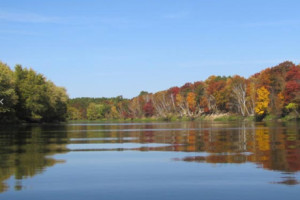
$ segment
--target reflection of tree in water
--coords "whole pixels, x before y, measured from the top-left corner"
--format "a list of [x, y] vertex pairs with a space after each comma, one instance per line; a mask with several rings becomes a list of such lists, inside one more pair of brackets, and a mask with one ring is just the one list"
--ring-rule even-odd
[[[223, 163], [240, 163], [251, 162], [256, 163], [259, 167], [270, 170], [275, 170], [283, 172], [296, 172], [300, 170], [300, 149], [298, 128], [296, 124], [289, 124], [286, 126], [278, 124], [274, 125], [256, 124], [252, 123], [248, 124], [240, 123], [242, 124], [206, 123], [193, 122], [191, 123], [169, 123], [161, 126], [156, 124], [149, 124], [141, 125], [141, 124], [126, 126], [108, 125], [102, 129], [110, 129], [110, 132], [101, 132], [97, 126], [73, 127], [69, 127], [76, 133], [69, 132], [67, 137], [74, 138], [98, 138], [98, 140], [73, 141], [73, 143], [128, 143], [149, 144], [148, 147], [132, 148], [124, 148], [108, 149], [117, 151], [124, 150], [151, 151], [168, 151], [191, 152], [207, 152], [209, 156], [194, 156], [175, 159], [190, 162]], [[151, 147], [151, 143], [164, 144], [166, 146]], [[131, 129], [136, 131], [121, 131], [124, 129], [129, 130]], [[100, 138], [105, 138], [111, 140], [100, 140]], [[91, 132], [87, 132], [90, 128]]]
[[[153, 124], [111, 125], [97, 126], [83, 125], [73, 126], [23, 127], [11, 130], [0, 130], [0, 192], [8, 190], [8, 186], [4, 182], [13, 176], [16, 178], [14, 189], [18, 190], [22, 189], [22, 180], [43, 172], [45, 169], [63, 161], [53, 159], [51, 156], [60, 153], [68, 151], [65, 144], [99, 144], [99, 149], [92, 149], [98, 151], [104, 150], [117, 151], [126, 150], [149, 151], [167, 151], [190, 152], [207, 152], [208, 156], [193, 156], [174, 159], [179, 161], [194, 162], [217, 163], [238, 163], [252, 162], [265, 169], [289, 173], [288, 175], [283, 175], [282, 180], [273, 183], [293, 185], [298, 183], [294, 173], [300, 170], [300, 148], [298, 128], [295, 126], [271, 126], [248, 124], [247, 126], [243, 124], [231, 125], [233, 124], [201, 123], [170, 123], [161, 125]], [[144, 147], [136, 148], [123, 148], [101, 149], [101, 144], [111, 144], [109, 143], [122, 144], [131, 143], [140, 144]], [[72, 151], [77, 151], [92, 150], [88, 149], [69, 149]], [[162, 146], [152, 146], [151, 143], [166, 144]]]
[[59, 134], [43, 132], [44, 127], [20, 127], [16, 129], [1, 129], [0, 136], [0, 193], [5, 191], [9, 189], [8, 185], [4, 182], [12, 176], [14, 176], [16, 180], [14, 188], [17, 190], [22, 190], [22, 180], [27, 178], [32, 177], [43, 172], [45, 168], [50, 167], [58, 163], [63, 163], [63, 160], [56, 160], [49, 157], [57, 153], [66, 151], [65, 144], [66, 142], [65, 135], [62, 131]]
[[291, 172], [289, 176], [280, 177], [284, 180], [276, 182], [271, 182], [274, 184], [279, 184], [292, 185], [296, 185], [300, 183], [295, 177], [296, 176], [292, 173]]
[[[191, 152], [207, 152], [209, 156], [194, 156], [175, 159], [190, 162], [221, 163], [240, 163], [251, 162], [256, 163], [259, 167], [270, 170], [275, 170], [283, 172], [296, 172], [300, 170], [300, 158], [299, 135], [297, 126], [289, 124], [286, 127], [279, 124], [268, 126], [264, 124], [256, 124], [252, 123], [248, 124], [231, 124], [205, 123], [193, 122], [191, 123], [183, 123], [179, 124], [173, 123], [166, 124], [162, 126], [155, 124], [148, 124], [142, 125], [140, 124], [127, 126], [109, 125], [101, 127], [103, 129], [110, 129], [110, 132], [101, 132], [100, 127], [95, 126], [75, 127], [70, 127], [74, 132], [68, 130], [68, 137], [73, 138], [99, 138], [96, 140], [83, 140], [73, 141], [73, 143], [127, 143], [150, 144], [146, 147], [132, 148], [124, 148], [108, 149], [112, 151], [132, 150], [143, 151], [168, 151]], [[151, 143], [164, 144], [166, 146], [151, 147]], [[281, 183], [290, 183], [293, 181], [284, 181]], [[98, 151], [106, 149], [94, 149]], [[110, 140], [99, 140], [101, 138]], [[131, 129], [135, 131], [128, 131]], [[128, 130], [122, 131], [124, 129]]]
[[299, 136], [300, 136], [297, 126], [291, 126], [283, 127], [285, 126], [268, 127], [260, 125], [252, 129], [247, 128], [222, 130], [217, 130], [203, 131], [201, 140], [205, 142], [202, 147], [194, 148], [200, 151], [211, 153], [207, 156], [192, 156], [179, 159], [174, 159], [189, 162], [221, 163], [237, 163], [254, 162], [260, 167], [266, 169], [290, 173], [289, 176], [282, 177], [283, 180], [275, 183], [292, 185], [300, 183], [298, 182], [293, 174], [298, 171], [300, 171], [300, 141]]

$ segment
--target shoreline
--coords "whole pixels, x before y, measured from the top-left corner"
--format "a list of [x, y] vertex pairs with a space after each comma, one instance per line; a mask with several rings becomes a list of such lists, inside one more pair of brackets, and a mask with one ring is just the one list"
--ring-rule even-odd
[[293, 116], [288, 116], [281, 118], [275, 116], [269, 115], [265, 116], [262, 120], [258, 120], [253, 116], [249, 116], [245, 117], [238, 115], [227, 113], [223, 113], [219, 114], [204, 115], [196, 117], [178, 117], [174, 116], [170, 117], [157, 117], [143, 118], [111, 119], [103, 119], [91, 120], [87, 119], [69, 120], [58, 122], [60, 121], [50, 122], [30, 122], [22, 121], [0, 122], [1, 127], [6, 124], [11, 125], [48, 125], [59, 124], [70, 123], [91, 122], [101, 122], [105, 123], [109, 122], [122, 123], [127, 123], [134, 122], [132, 123], [147, 122], [186, 122], [199, 121], [222, 122], [285, 122], [300, 121], [300, 118]]
[[255, 116], [249, 116], [245, 117], [238, 115], [231, 114], [225, 113], [221, 113], [223, 114], [217, 114], [205, 115], [197, 117], [175, 117], [177, 116], [161, 118], [163, 117], [140, 118], [126, 119], [104, 119], [90, 120], [86, 119], [74, 120], [67, 120], [66, 123], [71, 122], [184, 122], [201, 121], [205, 121], [224, 122], [242, 122], [240, 121], [249, 122], [282, 122], [299, 121], [300, 119], [300, 118], [292, 117], [288, 117], [280, 118], [272, 116], [267, 116], [261, 120], [256, 120]]

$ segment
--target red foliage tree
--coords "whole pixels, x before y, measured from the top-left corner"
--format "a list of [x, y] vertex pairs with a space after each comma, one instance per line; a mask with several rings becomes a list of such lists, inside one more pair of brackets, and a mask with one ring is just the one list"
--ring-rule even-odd
[[185, 83], [180, 89], [181, 94], [186, 97], [189, 92], [192, 92], [194, 88], [193, 89], [193, 84], [191, 83]]
[[149, 100], [143, 107], [143, 111], [144, 111], [146, 117], [150, 117], [153, 116], [154, 112], [154, 107], [152, 101], [153, 100]]
[[295, 99], [300, 92], [300, 67], [293, 66], [293, 68], [292, 66], [288, 72], [287, 71], [286, 78], [285, 95], [285, 103], [288, 103]]
[[180, 88], [178, 87], [173, 87], [169, 89], [168, 92], [169, 93], [174, 97], [176, 97], [176, 95], [180, 92]]

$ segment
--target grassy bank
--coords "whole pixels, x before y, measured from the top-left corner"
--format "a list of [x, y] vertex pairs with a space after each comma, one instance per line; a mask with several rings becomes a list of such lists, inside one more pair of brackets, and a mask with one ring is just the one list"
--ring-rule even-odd
[[243, 120], [250, 121], [254, 121], [254, 117], [246, 117], [246, 118], [241, 116], [229, 114], [215, 114], [211, 115], [204, 115], [196, 117], [191, 117], [183, 116], [185, 117], [175, 116], [160, 117], [140, 118], [135, 118], [129, 119], [131, 118], [123, 119], [108, 119], [88, 120], [70, 120], [67, 122], [74, 122], [78, 123], [83, 122], [104, 122], [102, 123], [109, 122], [174, 122], [195, 121], [245, 121]]
[[68, 122], [80, 123], [81, 122], [97, 122], [101, 123], [114, 122], [163, 122], [175, 122], [194, 121], [214, 121], [218, 122], [239, 121], [266, 121], [264, 122], [273, 121], [277, 121], [281, 122], [292, 121], [300, 120], [299, 117], [292, 115], [288, 115], [282, 118], [278, 118], [278, 117], [272, 115], [268, 115], [264, 117], [265, 118], [259, 120], [254, 116], [249, 116], [245, 117], [238, 115], [226, 113], [221, 113], [223, 114], [218, 114], [204, 115], [196, 117], [189, 117], [183, 116], [185, 117], [175, 116], [161, 117], [139, 118], [135, 118], [129, 119], [131, 118], [123, 119], [109, 119], [87, 120], [69, 120]]

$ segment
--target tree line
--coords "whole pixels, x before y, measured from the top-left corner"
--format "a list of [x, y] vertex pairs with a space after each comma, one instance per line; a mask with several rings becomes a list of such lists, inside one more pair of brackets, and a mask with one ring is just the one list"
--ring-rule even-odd
[[259, 120], [267, 116], [271, 116], [277, 118], [288, 116], [295, 118], [299, 118], [300, 92], [300, 65], [296, 65], [292, 62], [286, 61], [276, 66], [266, 69], [247, 78], [242, 77], [237, 75], [233, 76], [210, 76], [204, 81], [199, 81], [192, 83], [187, 83], [180, 87], [172, 87], [168, 89], [154, 93], [150, 93], [143, 91], [137, 96], [131, 99], [126, 99], [121, 96], [114, 98], [80, 98], [70, 99], [68, 105], [68, 119], [74, 120], [83, 119], [95, 120], [98, 119], [125, 119], [146, 118], [150, 117], [155, 118], [171, 119], [172, 117], [179, 118], [187, 117], [192, 118], [214, 114], [229, 113], [239, 115], [245, 117], [252, 116]]
[[300, 108], [300, 65], [296, 65], [292, 62], [286, 61], [276, 66], [266, 69], [247, 78], [242, 77], [237, 75], [233, 76], [210, 76], [204, 81], [199, 81], [192, 83], [187, 83], [180, 87], [172, 87], [168, 89], [154, 93], [150, 93], [143, 91], [137, 96], [131, 99], [127, 99], [120, 96], [112, 98], [79, 98], [69, 99], [65, 89], [57, 86], [52, 82], [32, 69], [24, 68], [20, 65], [16, 65], [14, 70], [0, 61], [0, 99], [4, 103], [0, 105], [0, 122], [13, 121], [44, 122], [63, 121], [67, 119], [72, 120], [122, 119], [159, 118], [167, 120], [182, 118], [187, 118], [191, 119], [212, 114], [216, 114], [229, 113], [245, 117], [252, 116], [260, 120], [267, 116], [278, 118], [287, 116], [293, 118], [299, 118]]
[[24, 68], [20, 65], [15, 66], [14, 70], [11, 70], [9, 66], [1, 62], [0, 63], [0, 100], [4, 103], [0, 105], [0, 122], [18, 122], [22, 121], [27, 122], [47, 122], [62, 121], [66, 120], [67, 114], [67, 108], [68, 96], [65, 89], [57, 86], [51, 81], [46, 79], [43, 75], [36, 72], [32, 69]]

